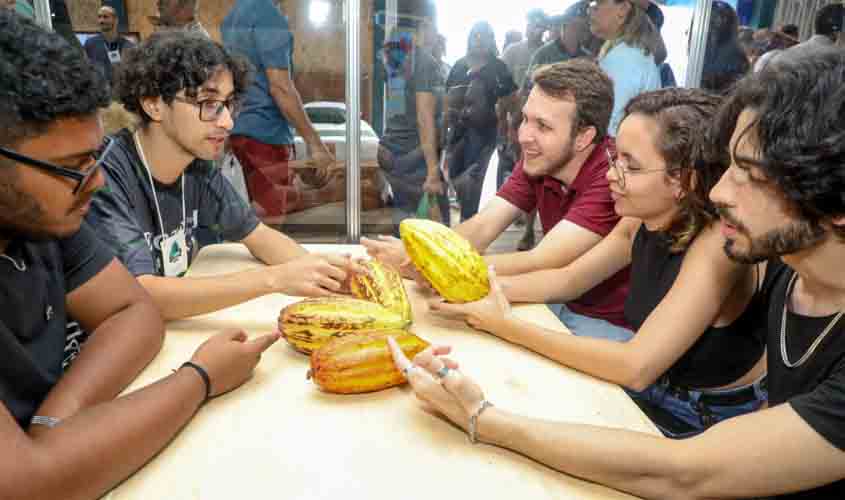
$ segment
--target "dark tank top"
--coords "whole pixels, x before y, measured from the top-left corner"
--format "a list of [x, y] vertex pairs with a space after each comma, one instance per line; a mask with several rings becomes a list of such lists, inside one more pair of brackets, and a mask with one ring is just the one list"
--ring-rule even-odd
[[[772, 266], [782, 266], [779, 260], [770, 262], [763, 285], [739, 317], [727, 326], [707, 328], [697, 341], [668, 369], [665, 375], [673, 386], [688, 388], [707, 388], [727, 385], [737, 380], [754, 366], [764, 352], [767, 310], [767, 290], [771, 288]], [[636, 235], [632, 249], [632, 257], [630, 291], [625, 304], [625, 318], [636, 331], [641, 327], [649, 315], [663, 299], [672, 287], [680, 271], [685, 252], [670, 253], [670, 243], [666, 235], [660, 232], [650, 232], [643, 225]]]

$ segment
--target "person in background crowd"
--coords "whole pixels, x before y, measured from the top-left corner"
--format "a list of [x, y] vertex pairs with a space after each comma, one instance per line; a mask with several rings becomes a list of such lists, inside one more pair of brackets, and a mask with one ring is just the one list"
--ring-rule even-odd
[[503, 52], [513, 44], [521, 42], [523, 39], [522, 33], [517, 30], [511, 30], [505, 33], [505, 39], [503, 45]]
[[505, 49], [502, 59], [510, 71], [515, 84], [521, 88], [523, 85], [533, 54], [543, 45], [542, 38], [547, 28], [547, 18], [544, 12], [539, 9], [532, 9], [527, 14], [526, 18], [525, 39], [517, 43], [512, 44]]
[[451, 71], [452, 66], [445, 62], [446, 50], [446, 39], [444, 35], [440, 33], [437, 33], [435, 42], [431, 48], [431, 54], [438, 64], [444, 83]]
[[565, 61], [577, 57], [591, 58], [593, 56], [585, 47], [591, 37], [588, 18], [575, 12], [568, 11], [563, 15], [555, 18], [559, 23], [550, 26], [559, 31], [559, 36], [554, 40], [546, 43], [533, 54], [526, 75], [521, 92], [527, 95], [532, 85], [530, 75], [541, 66]]
[[814, 24], [815, 34], [806, 41], [790, 48], [784, 51], [775, 58], [773, 62], [778, 63], [785, 61], [798, 59], [806, 57], [816, 50], [832, 47], [837, 42], [837, 38], [840, 37], [843, 29], [843, 21], [845, 18], [845, 6], [840, 3], [826, 5], [817, 11]]
[[[361, 269], [350, 259], [339, 256], [310, 254], [289, 237], [262, 224], [218, 168], [209, 161], [220, 157], [241, 99], [249, 85], [251, 71], [247, 61], [226, 51], [221, 45], [197, 33], [170, 31], [155, 34], [129, 52], [116, 77], [115, 93], [126, 109], [141, 120], [135, 131], [124, 130], [113, 136], [111, 153], [105, 157], [106, 187], [96, 194], [88, 219], [124, 264], [152, 296], [166, 320], [178, 319], [219, 310], [271, 292], [297, 296], [324, 296], [342, 291], [348, 271]], [[183, 277], [202, 245], [225, 240], [242, 242], [266, 267], [208, 278]]]
[[112, 82], [114, 69], [121, 61], [125, 50], [135, 46], [134, 42], [118, 34], [118, 26], [117, 13], [113, 7], [104, 5], [98, 11], [98, 23], [101, 33], [87, 39], [84, 46], [85, 53], [103, 74], [108, 81]]
[[745, 76], [750, 67], [747, 59], [738, 41], [738, 31], [739, 21], [735, 10], [726, 2], [719, 0], [714, 0], [712, 7], [708, 31], [708, 40], [702, 72], [702, 88], [718, 93], [726, 93], [736, 81]]
[[437, 63], [431, 53], [431, 47], [436, 40], [436, 32], [430, 19], [424, 19], [419, 23], [415, 42], [408, 45], [408, 51], [394, 52], [392, 45], [401, 45], [400, 35], [394, 34], [388, 37], [384, 65], [388, 73], [386, 80], [389, 101], [399, 100], [405, 104], [399, 110], [388, 109], [385, 131], [380, 140], [377, 159], [393, 191], [393, 211], [394, 233], [398, 236], [398, 227], [402, 220], [414, 216], [424, 195], [433, 197], [431, 201], [439, 206], [441, 221], [449, 226], [450, 216], [445, 180], [440, 169], [440, 148], [437, 125], [441, 120], [445, 83]]
[[[493, 292], [481, 301], [465, 304], [432, 303], [433, 310], [458, 315], [473, 326], [533, 350], [567, 366], [623, 386], [666, 436], [677, 438], [693, 436], [721, 420], [759, 409], [765, 402], [765, 361], [762, 335], [769, 280], [776, 270], [733, 262], [722, 249], [723, 239], [717, 223], [717, 209], [706, 197], [727, 167], [727, 154], [710, 154], [707, 133], [721, 99], [702, 90], [674, 88], [644, 93], [628, 102], [608, 174], [616, 213], [623, 218], [603, 241], [565, 267], [491, 279]], [[638, 333], [629, 332], [628, 339], [600, 339], [558, 334], [512, 316], [509, 301], [526, 302], [570, 301], [630, 264], [632, 281], [625, 305], [625, 319]]]
[[75, 48], [83, 50], [82, 46], [74, 31], [71, 17], [65, 0], [50, 0], [49, 4], [52, 17], [52, 26], [54, 31], [59, 34]]
[[[719, 208], [725, 252], [737, 261], [751, 263], [779, 257], [787, 264], [773, 279], [772, 294], [762, 324], [766, 324], [769, 408], [723, 421], [697, 436], [681, 440], [664, 439], [625, 430], [537, 419], [511, 412], [488, 401], [480, 386], [460, 369], [448, 346], [434, 346], [409, 361], [392, 338], [389, 342], [396, 366], [406, 374], [416, 396], [433, 412], [467, 431], [471, 442], [481, 442], [506, 448], [566, 473], [647, 499], [776, 498], [780, 500], [825, 500], [845, 498], [845, 321], [841, 321], [845, 307], [845, 239], [845, 175], [845, 115], [830, 105], [840, 101], [845, 83], [845, 59], [840, 51], [829, 50], [758, 73], [740, 82], [715, 121], [718, 147], [731, 155], [731, 164], [709, 196]], [[524, 389], [543, 392], [543, 386]]]
[[[494, 266], [500, 275], [515, 275], [566, 266], [594, 247], [613, 230], [620, 218], [615, 212], [607, 177], [609, 152], [614, 143], [607, 136], [607, 126], [613, 105], [613, 86], [608, 76], [593, 62], [583, 57], [544, 66], [534, 73], [534, 86], [523, 109], [524, 118], [518, 132], [523, 158], [497, 195], [475, 216], [457, 226], [456, 231], [463, 236], [481, 253], [522, 214], [537, 209], [545, 235], [536, 247], [527, 252], [486, 255], [484, 261]], [[624, 304], [628, 291], [628, 269], [623, 269], [565, 306], [554, 304], [549, 306], [575, 334], [627, 339], [631, 334], [624, 317]], [[379, 240], [361, 239], [370, 255], [397, 266], [408, 277], [414, 277], [413, 266], [409, 266], [406, 253], [400, 239], [383, 237]]]
[[646, 91], [660, 89], [661, 81], [658, 63], [662, 63], [665, 58], [665, 47], [658, 32], [647, 16], [646, 11], [650, 4], [649, 0], [594, 0], [591, 4], [590, 28], [597, 37], [604, 39], [605, 43], [599, 55], [599, 63], [603, 70], [607, 72], [614, 84], [614, 112], [610, 123], [609, 134], [615, 136], [627, 102], [635, 96]]
[[[662, 88], [677, 87], [677, 82], [673, 71], [668, 62], [661, 62], [659, 66]], [[659, 33], [661, 32], [665, 19], [662, 11], [655, 2], [650, 2], [646, 12], [649, 18]]]
[[[230, 391], [248, 380], [262, 353], [280, 337], [278, 333], [247, 341], [245, 333], [232, 330], [217, 334], [200, 346], [186, 364], [174, 366], [174, 373], [130, 394], [118, 397], [160, 350], [165, 334], [163, 322], [149, 295], [103, 245], [83, 218], [95, 191], [104, 185], [98, 157], [103, 138], [97, 111], [109, 103], [108, 83], [84, 55], [58, 34], [45, 31], [29, 19], [0, 8], [0, 78], [4, 82], [0, 100], [0, 257], [0, 358], [0, 440], [7, 451], [0, 455], [0, 499], [83, 499], [100, 498], [164, 449], [209, 398]], [[94, 334], [70, 369], [63, 373], [66, 316], [71, 314]]]
[[741, 26], [738, 31], [738, 35], [737, 40], [752, 68], [757, 56], [754, 39], [754, 29], [746, 26]]
[[470, 31], [466, 55], [456, 62], [446, 82], [447, 89], [445, 126], [448, 132], [446, 169], [455, 188], [460, 205], [461, 220], [465, 221], [477, 213], [483, 181], [489, 160], [496, 146], [499, 133], [506, 134], [506, 112], [510, 109], [517, 89], [512, 76], [504, 62], [499, 58], [493, 28], [489, 23], [483, 21], [475, 24]]
[[[300, 95], [294, 83], [294, 36], [287, 17], [283, 14], [279, 0], [238, 0], [223, 20], [221, 31], [224, 44], [229, 51], [243, 54], [257, 70], [255, 81], [246, 93], [241, 114], [236, 121], [230, 142], [231, 148], [243, 168], [249, 193], [261, 216], [282, 219], [286, 213], [323, 203], [323, 200], [336, 201], [342, 199], [343, 193], [325, 193], [318, 188], [329, 187], [329, 170], [336, 158], [323, 142], [304, 110]], [[305, 179], [312, 189], [298, 189], [293, 183], [295, 176], [288, 163], [295, 158], [293, 126], [307, 145], [312, 171]]]
[[1, 6], [13, 9], [19, 14], [30, 19], [35, 19], [35, 13], [34, 8], [32, 4], [29, 0], [2, 0], [6, 2], [5, 5]]
[[199, 0], [157, 0], [158, 14], [154, 19], [158, 30], [184, 30], [199, 33], [209, 38], [210, 36], [208, 32], [201, 23], [198, 18], [199, 6]]
[[799, 43], [800, 39], [800, 34], [798, 25], [793, 24], [786, 24], [781, 27], [780, 32], [789, 37], [793, 40], [795, 44]]

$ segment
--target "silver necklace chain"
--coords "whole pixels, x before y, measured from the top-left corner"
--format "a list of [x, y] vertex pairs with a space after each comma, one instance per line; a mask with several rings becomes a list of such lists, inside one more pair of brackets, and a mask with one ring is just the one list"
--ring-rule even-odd
[[787, 287], [785, 300], [783, 306], [780, 333], [780, 346], [782, 359], [785, 365], [789, 368], [795, 368], [804, 364], [812, 355], [817, 348], [845, 313], [845, 311], [840, 311], [828, 324], [819, 336], [813, 342], [805, 353], [795, 363], [789, 362], [786, 344], [786, 333], [787, 311], [789, 300], [798, 273], [794, 273], [791, 277]]
[[18, 261], [4, 253], [0, 253], [0, 257], [4, 258], [11, 262], [14, 267], [19, 271], [22, 272], [26, 271], [27, 268], [25, 263], [22, 259]]

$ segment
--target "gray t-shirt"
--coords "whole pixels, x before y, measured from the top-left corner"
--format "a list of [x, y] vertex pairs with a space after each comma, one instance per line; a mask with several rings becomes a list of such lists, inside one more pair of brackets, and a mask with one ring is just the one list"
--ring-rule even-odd
[[[440, 66], [430, 54], [423, 50], [416, 49], [403, 66], [388, 72], [387, 116], [385, 132], [381, 142], [386, 147], [396, 154], [411, 152], [420, 145], [420, 137], [417, 122], [417, 112], [416, 101], [417, 93], [432, 93], [437, 101], [435, 112], [435, 126], [439, 123], [442, 112], [442, 102], [445, 89], [445, 82]], [[412, 67], [414, 71], [405, 71]]]
[[[95, 194], [87, 220], [133, 275], [164, 275], [160, 247], [162, 235], [173, 236], [183, 224], [182, 178], [167, 186], [155, 180], [155, 190], [165, 228], [160, 227], [148, 174], [137, 153], [132, 135], [125, 129], [112, 138], [117, 142], [104, 162], [106, 186]], [[258, 226], [259, 221], [251, 207], [241, 198], [229, 182], [211, 162], [195, 160], [184, 173], [185, 229], [189, 263], [203, 245], [223, 241], [241, 241]]]

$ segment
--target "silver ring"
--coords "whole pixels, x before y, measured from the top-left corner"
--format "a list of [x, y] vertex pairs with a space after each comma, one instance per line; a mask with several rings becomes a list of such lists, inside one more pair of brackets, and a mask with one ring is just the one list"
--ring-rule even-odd
[[409, 378], [409, 374], [411, 370], [416, 368], [415, 365], [412, 364], [402, 369], [402, 373], [405, 378]]
[[444, 364], [442, 368], [437, 371], [436, 374], [438, 378], [442, 379], [446, 377], [451, 369], [447, 366]]

